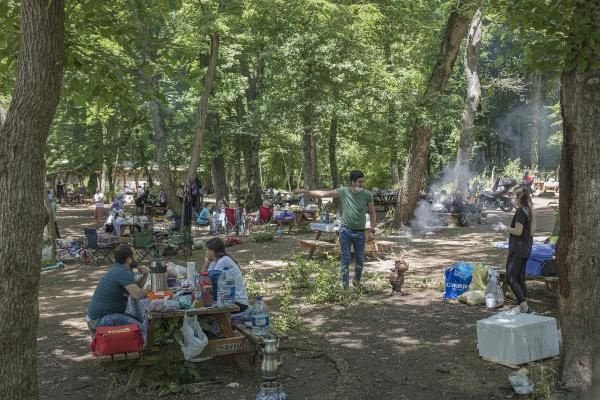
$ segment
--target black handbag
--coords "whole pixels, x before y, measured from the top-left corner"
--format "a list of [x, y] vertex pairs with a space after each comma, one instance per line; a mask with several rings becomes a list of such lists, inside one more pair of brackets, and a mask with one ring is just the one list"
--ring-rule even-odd
[[557, 263], [555, 260], [547, 260], [543, 262], [542, 267], [542, 276], [556, 276], [558, 272], [558, 268]]

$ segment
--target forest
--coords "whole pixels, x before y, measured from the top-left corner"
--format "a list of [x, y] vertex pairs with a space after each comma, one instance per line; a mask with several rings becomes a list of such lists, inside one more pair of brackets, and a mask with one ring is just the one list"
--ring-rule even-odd
[[432, 188], [466, 189], [474, 178], [491, 185], [491, 177], [504, 175], [520, 180], [524, 170], [543, 180], [553, 178], [560, 182], [560, 239], [557, 245], [560, 286], [558, 300], [564, 344], [559, 373], [564, 386], [581, 393], [599, 382], [600, 324], [593, 311], [600, 302], [600, 281], [594, 271], [598, 261], [600, 152], [597, 137], [600, 121], [600, 4], [591, 0], [120, 0], [109, 1], [0, 0], [0, 195], [0, 295], [8, 300], [0, 306], [0, 363], [14, 368], [0, 367], [0, 389], [13, 398], [38, 398], [35, 349], [40, 278], [37, 260], [47, 219], [43, 182], [78, 175], [91, 194], [99, 186], [110, 199], [123, 188], [115, 182], [129, 170], [146, 178], [152, 193], [164, 189], [171, 204], [178, 203], [177, 189], [197, 176], [215, 200], [257, 211], [268, 187], [284, 191], [346, 187], [350, 170], [363, 169], [367, 187], [398, 191], [389, 226], [396, 229], [412, 222], [418, 198]]

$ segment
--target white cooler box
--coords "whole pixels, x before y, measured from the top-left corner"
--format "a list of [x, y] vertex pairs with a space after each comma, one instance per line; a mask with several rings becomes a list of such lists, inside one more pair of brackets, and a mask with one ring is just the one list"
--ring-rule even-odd
[[500, 363], [518, 365], [559, 355], [559, 340], [555, 318], [520, 313], [513, 315], [503, 312], [482, 320], [477, 321], [477, 334], [479, 355], [487, 360]]

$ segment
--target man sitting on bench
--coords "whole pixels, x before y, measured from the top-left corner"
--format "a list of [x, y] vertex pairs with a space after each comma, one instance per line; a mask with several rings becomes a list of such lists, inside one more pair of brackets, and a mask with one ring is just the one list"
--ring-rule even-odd
[[[121, 245], [114, 250], [115, 262], [107, 273], [102, 277], [97, 286], [88, 309], [86, 320], [92, 339], [95, 335], [96, 328], [102, 326], [117, 326], [135, 323], [142, 327], [142, 322], [125, 313], [129, 296], [137, 300], [146, 297], [147, 291], [143, 289], [146, 283], [149, 271], [147, 267], [139, 266], [136, 260], [135, 253], [129, 245]], [[136, 283], [133, 272], [135, 267], [143, 276]]]
[[[311, 197], [339, 197], [341, 208], [341, 226], [339, 232], [341, 251], [341, 262], [342, 284], [346, 290], [349, 286], [349, 267], [351, 256], [351, 248], [354, 247], [356, 263], [353, 284], [358, 290], [367, 291], [360, 284], [364, 260], [365, 241], [373, 240], [376, 217], [373, 195], [364, 188], [365, 179], [363, 171], [355, 170], [350, 173], [349, 179], [351, 186], [330, 190], [313, 190], [295, 189], [294, 194], [306, 194]], [[368, 209], [370, 219], [370, 229], [366, 231], [366, 213]]]

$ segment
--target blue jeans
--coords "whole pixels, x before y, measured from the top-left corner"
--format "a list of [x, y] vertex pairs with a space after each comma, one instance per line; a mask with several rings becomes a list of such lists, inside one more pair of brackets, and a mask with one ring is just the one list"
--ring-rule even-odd
[[364, 260], [365, 236], [364, 230], [358, 230], [352, 229], [342, 226], [340, 229], [339, 234], [341, 249], [341, 273], [343, 286], [347, 288], [349, 285], [349, 266], [351, 258], [351, 248], [354, 247], [356, 265], [355, 266], [354, 281], [359, 282], [361, 278]]
[[96, 328], [104, 326], [117, 326], [126, 325], [134, 323], [139, 325], [141, 330], [143, 328], [141, 322], [134, 318], [129, 315], [125, 314], [113, 313], [114, 314], [109, 314], [102, 317], [93, 325], [88, 322], [88, 326], [92, 334], [95, 335]]

